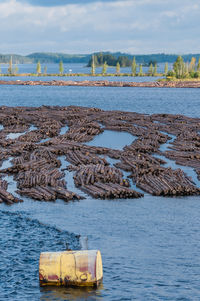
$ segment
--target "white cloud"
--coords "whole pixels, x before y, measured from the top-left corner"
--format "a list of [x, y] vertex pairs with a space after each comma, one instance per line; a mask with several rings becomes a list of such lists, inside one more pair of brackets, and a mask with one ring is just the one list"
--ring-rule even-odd
[[[106, 2], [97, 1], [92, 3], [45, 7], [35, 6], [15, 0], [7, 0], [0, 3], [0, 33], [1, 37], [0, 52], [8, 52], [29, 53], [35, 51], [61, 51], [75, 53], [88, 52], [102, 50], [120, 50], [138, 53], [159, 52], [164, 50], [168, 52], [189, 52], [195, 52], [200, 51], [200, 39], [197, 34], [198, 27], [200, 16], [200, 6], [198, 0], [191, 0], [188, 4], [188, 0], [130, 0]], [[195, 49], [189, 49], [190, 45]]]

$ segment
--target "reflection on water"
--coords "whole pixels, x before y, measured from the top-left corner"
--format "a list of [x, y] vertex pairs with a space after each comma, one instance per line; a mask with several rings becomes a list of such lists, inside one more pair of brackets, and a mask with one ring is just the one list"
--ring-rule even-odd
[[12, 175], [7, 175], [4, 177], [2, 178], [7, 181], [8, 185], [8, 191], [13, 194], [16, 198], [18, 198], [22, 199], [22, 197], [20, 195], [16, 193], [17, 187], [17, 182], [14, 180]]
[[73, 177], [74, 173], [73, 171], [69, 171], [66, 169], [70, 164], [71, 163], [67, 162], [65, 156], [59, 156], [58, 159], [59, 159], [61, 163], [61, 167], [59, 169], [62, 173], [62, 170], [64, 170], [65, 176], [64, 178], [67, 184], [67, 188], [68, 190], [78, 194], [79, 195], [83, 197], [87, 197], [87, 195], [85, 193], [80, 190], [75, 186]]
[[161, 133], [170, 137], [170, 138], [166, 143], [162, 144], [161, 145], [159, 149], [162, 153], [163, 152], [169, 150], [171, 145], [174, 141], [176, 137], [177, 136], [161, 131], [160, 131]]
[[105, 131], [97, 136], [91, 141], [87, 143], [86, 144], [86, 145], [93, 146], [98, 146], [121, 150], [127, 145], [131, 144], [136, 138], [136, 137], [128, 133], [124, 132], [120, 132], [108, 130], [105, 130]]
[[1, 168], [1, 169], [5, 169], [11, 167], [12, 165], [11, 160], [12, 162], [13, 157], [11, 157], [8, 159], [3, 161]]
[[0, 253], [1, 257], [0, 270], [0, 277], [1, 281], [0, 292], [0, 300], [18, 301], [27, 300], [40, 300], [40, 295], [38, 269], [38, 265], [40, 254], [41, 252], [50, 251], [60, 251], [65, 250], [65, 244], [67, 243], [71, 249], [80, 249], [79, 241], [79, 237], [66, 231], [62, 231], [54, 227], [45, 225], [31, 218], [24, 212], [18, 213], [20, 212], [13, 213], [0, 210], [1, 219], [0, 228], [1, 235], [0, 238]]
[[27, 133], [28, 132], [32, 131], [37, 129], [37, 127], [36, 127], [32, 125], [31, 125], [28, 130], [28, 131], [16, 133], [9, 133], [6, 137], [6, 139], [15, 139]]
[[66, 133], [68, 131], [69, 127], [67, 125], [63, 127], [60, 129], [60, 135], [62, 135]]
[[27, 132], [23, 132], [21, 133], [11, 133], [6, 136], [6, 139], [15, 139], [25, 134]]
[[87, 300], [105, 300], [102, 296], [101, 292], [103, 289], [103, 285], [99, 285], [101, 286], [97, 289], [93, 288], [77, 288], [57, 287], [46, 287], [40, 288], [41, 294], [40, 300], [43, 301], [47, 301], [51, 300], [52, 301], [56, 301], [61, 300], [59, 301], [66, 300], [64, 301], [70, 300], [68, 301], [74, 300], [78, 301]]

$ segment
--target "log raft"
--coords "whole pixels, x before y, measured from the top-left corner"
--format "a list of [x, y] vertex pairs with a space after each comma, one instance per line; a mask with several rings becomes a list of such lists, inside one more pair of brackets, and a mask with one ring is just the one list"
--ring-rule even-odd
[[62, 80], [53, 80], [49, 81], [35, 80], [34, 81], [30, 80], [25, 81], [19, 80], [12, 80], [8, 81], [4, 80], [0, 80], [0, 85], [15, 85], [32, 86], [36, 86], [40, 85], [45, 86], [73, 86], [106, 87], [137, 87], [158, 88], [200, 88], [200, 81], [165, 81], [143, 82], [132, 82], [134, 81], [128, 82], [118, 81], [98, 80], [94, 80], [74, 81], [70, 80], [66, 81]]
[[[72, 106], [65, 107], [55, 106], [42, 106], [38, 108], [24, 107], [10, 107], [0, 106], [0, 124], [4, 127], [0, 132], [0, 167], [4, 160], [12, 158], [10, 167], [0, 168], [0, 203], [6, 202], [11, 204], [21, 200], [8, 193], [7, 183], [2, 178], [6, 175], [12, 175], [17, 183], [17, 191], [19, 195], [30, 197], [37, 200], [46, 201], [54, 201], [59, 198], [67, 201], [81, 198], [80, 196], [68, 190], [64, 172], [73, 172], [75, 184], [79, 189], [96, 198], [133, 198], [143, 196], [139, 192], [130, 188], [129, 181], [123, 177], [123, 170], [130, 173], [130, 179], [136, 186], [144, 191], [153, 195], [169, 196], [184, 195], [199, 195], [199, 187], [180, 169], [165, 168], [165, 164], [168, 158], [180, 165], [192, 167], [200, 180], [200, 119], [181, 115], [163, 114], [155, 114], [149, 115], [132, 112], [112, 111], [104, 111], [100, 109]], [[90, 146], [85, 143], [107, 130], [126, 132], [134, 136], [131, 144], [126, 146], [121, 150], [115, 150], [111, 148]], [[70, 165], [66, 168], [62, 169], [59, 156], [63, 156]], [[9, 133], [20, 133], [22, 136], [12, 139], [8, 138]], [[69, 126], [66, 134], [60, 134], [61, 127]], [[117, 160], [113, 167], [109, 164], [110, 157]], [[162, 159], [154, 157], [155, 154], [162, 155]], [[167, 143], [167, 148], [163, 150], [162, 146]]]

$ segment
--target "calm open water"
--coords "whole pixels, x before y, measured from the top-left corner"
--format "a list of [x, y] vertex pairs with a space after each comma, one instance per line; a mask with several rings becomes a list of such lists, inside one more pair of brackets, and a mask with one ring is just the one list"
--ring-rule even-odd
[[[91, 67], [86, 67], [87, 64], [77, 63], [66, 63], [68, 64], [63, 64], [64, 69], [64, 73], [90, 73], [91, 71]], [[19, 74], [20, 73], [36, 73], [37, 65], [38, 64], [17, 64]], [[54, 74], [59, 73], [59, 62], [58, 64], [54, 63], [50, 63], [46, 64], [45, 63], [41, 64], [41, 70], [42, 74], [44, 71], [44, 67], [47, 67], [47, 74], [53, 73]], [[8, 70], [9, 65], [7, 64], [1, 64], [1, 73], [6, 74]], [[161, 73], [164, 73], [164, 69], [165, 65], [164, 63], [160, 63], [157, 67], [157, 71]], [[121, 73], [131, 73], [131, 67], [121, 67], [120, 69]], [[108, 67], [107, 72], [108, 73], [115, 73], [116, 71], [116, 67]], [[97, 67], [95, 71], [97, 72], [95, 73], [101, 73], [102, 71], [102, 67]], [[148, 72], [149, 67], [143, 66], [143, 71], [144, 73]], [[173, 69], [172, 68], [172, 64], [169, 64], [169, 70]], [[139, 67], [137, 67], [137, 72], [139, 71]], [[14, 63], [13, 68], [14, 69], [15, 68], [15, 64]]]
[[[5, 205], [0, 205], [1, 222], [0, 253], [0, 277], [1, 281], [0, 292], [0, 300], [102, 300], [187, 300], [200, 300], [199, 280], [200, 262], [199, 256], [200, 244], [200, 197], [185, 197], [167, 198], [155, 197], [145, 194], [144, 198], [134, 200], [96, 200], [89, 197], [79, 202], [73, 202], [65, 203], [59, 200], [55, 203], [37, 202], [27, 199], [22, 203], [9, 207]], [[0, 105], [21, 106], [58, 105], [78, 105], [113, 110], [134, 111], [147, 114], [158, 113], [184, 114], [189, 116], [200, 117], [200, 94], [199, 89], [116, 88], [76, 87], [8, 86], [0, 86]], [[88, 244], [90, 249], [100, 249], [103, 257], [104, 275], [103, 286], [96, 290], [79, 290], [51, 288], [40, 289], [37, 276], [39, 255], [41, 251], [61, 250], [65, 249], [65, 243], [76, 249], [80, 248], [78, 236], [88, 237]]]

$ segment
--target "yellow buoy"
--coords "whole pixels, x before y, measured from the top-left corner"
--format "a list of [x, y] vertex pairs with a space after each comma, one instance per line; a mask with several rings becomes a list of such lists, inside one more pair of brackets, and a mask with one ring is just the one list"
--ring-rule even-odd
[[64, 286], [97, 286], [101, 283], [103, 276], [103, 271], [101, 254], [99, 250], [82, 250], [80, 251], [74, 251], [52, 252], [47, 252], [41, 253], [40, 257], [39, 266], [39, 278], [41, 286], [51, 285]]

